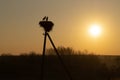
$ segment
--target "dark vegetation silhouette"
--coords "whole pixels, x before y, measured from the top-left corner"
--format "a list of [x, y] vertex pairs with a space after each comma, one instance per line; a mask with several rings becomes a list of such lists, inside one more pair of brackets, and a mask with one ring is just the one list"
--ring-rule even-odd
[[[118, 80], [120, 80], [120, 56], [106, 56], [90, 54], [86, 51], [87, 53], [80, 51], [75, 51], [71, 48], [67, 47], [68, 48], [63, 47], [59, 47], [57, 48], [66, 66], [71, 73], [73, 80], [114, 80], [118, 78]], [[41, 55], [34, 52], [30, 52], [29, 54], [22, 54], [18, 56], [7, 54], [6, 55], [4, 54], [0, 56], [0, 80], [11, 80], [9, 79], [16, 80], [40, 80], [41, 74]], [[51, 48], [46, 51], [46, 53], [47, 53], [45, 57], [45, 69], [44, 80], [69, 80], [57, 56], [56, 55], [55, 51]]]

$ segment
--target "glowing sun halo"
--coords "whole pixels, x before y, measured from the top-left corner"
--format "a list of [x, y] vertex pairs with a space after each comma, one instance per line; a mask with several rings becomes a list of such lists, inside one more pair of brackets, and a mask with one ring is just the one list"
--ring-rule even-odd
[[91, 25], [89, 29], [89, 33], [91, 36], [96, 37], [100, 36], [101, 32], [101, 26], [96, 24], [92, 25]]

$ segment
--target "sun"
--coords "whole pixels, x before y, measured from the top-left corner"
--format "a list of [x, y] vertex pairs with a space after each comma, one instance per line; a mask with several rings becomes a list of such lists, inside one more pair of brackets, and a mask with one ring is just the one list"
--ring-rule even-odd
[[89, 30], [89, 34], [93, 37], [97, 37], [101, 35], [102, 29], [101, 31], [101, 26], [97, 24], [94, 24], [90, 26]]

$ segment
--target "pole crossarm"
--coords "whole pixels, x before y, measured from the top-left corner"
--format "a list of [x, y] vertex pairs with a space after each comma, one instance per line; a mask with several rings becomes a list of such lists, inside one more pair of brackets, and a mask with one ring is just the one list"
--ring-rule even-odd
[[60, 61], [63, 66], [63, 67], [67, 74], [70, 79], [71, 80], [72, 80], [72, 79], [71, 75], [69, 71], [65, 65], [58, 51], [57, 50], [57, 49], [54, 44], [52, 40], [52, 39], [48, 33], [47, 34], [49, 39], [57, 55]]

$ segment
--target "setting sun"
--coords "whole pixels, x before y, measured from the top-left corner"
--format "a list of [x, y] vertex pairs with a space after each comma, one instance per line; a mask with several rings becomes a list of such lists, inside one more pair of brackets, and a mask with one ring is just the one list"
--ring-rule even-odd
[[100, 36], [100, 35], [102, 31], [101, 30], [101, 26], [96, 24], [94, 24], [90, 26], [89, 30], [89, 34], [94, 37], [96, 37]]

